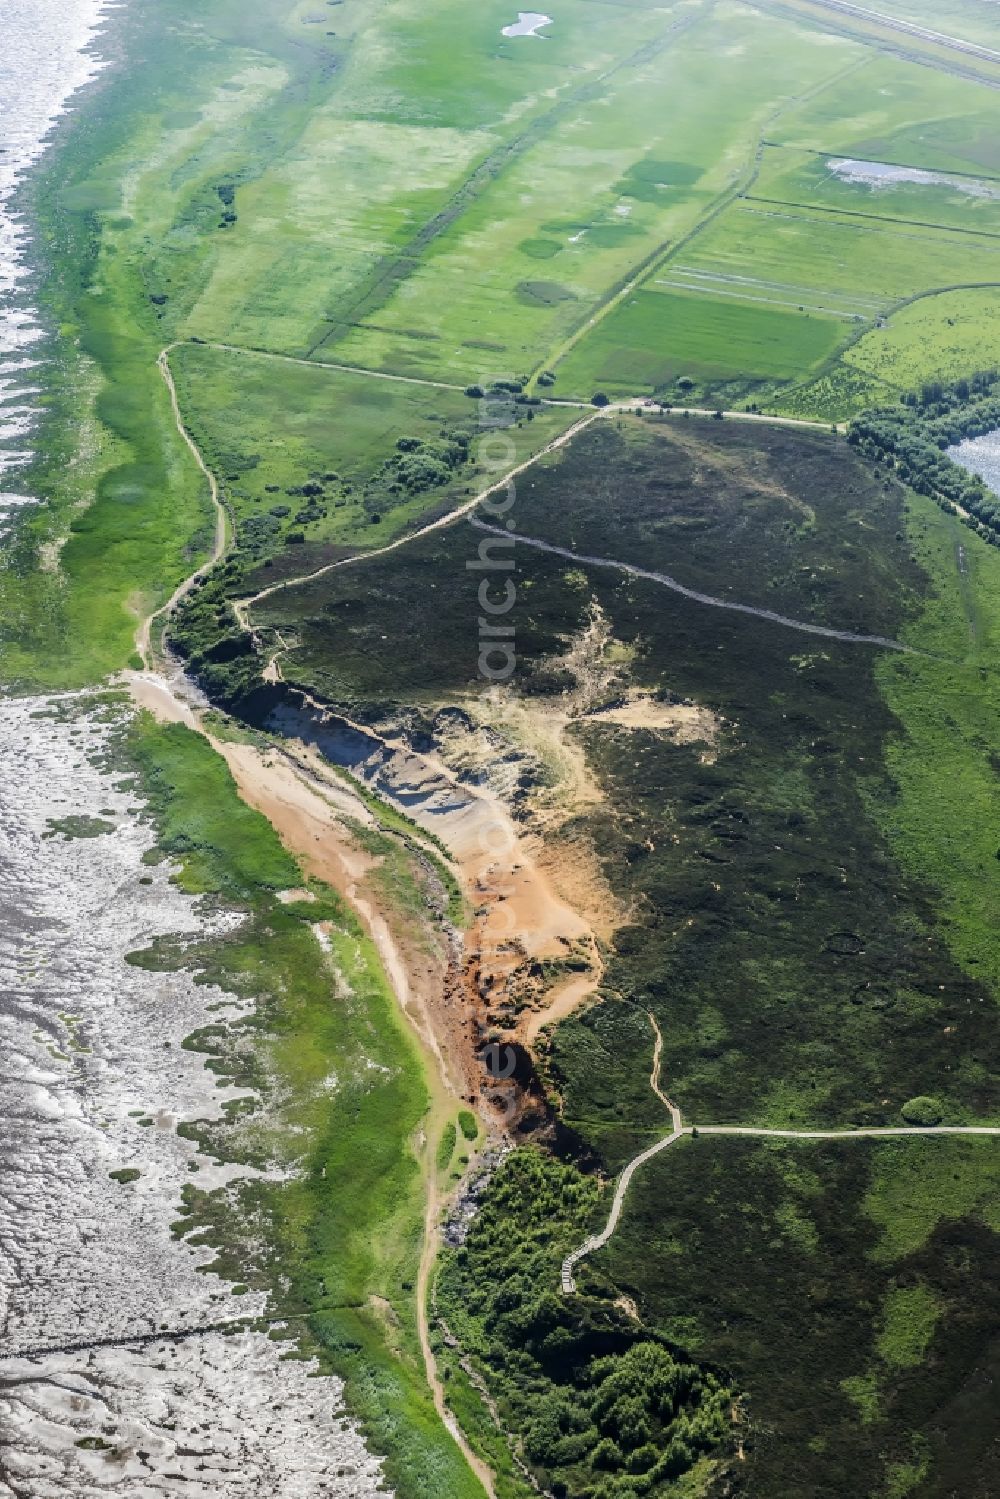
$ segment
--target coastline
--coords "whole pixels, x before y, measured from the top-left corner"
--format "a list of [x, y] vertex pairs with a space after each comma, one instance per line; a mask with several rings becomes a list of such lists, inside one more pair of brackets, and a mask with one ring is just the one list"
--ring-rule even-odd
[[0, 116], [11, 116], [8, 141], [0, 158], [0, 526], [8, 529], [17, 524], [19, 510], [38, 501], [29, 491], [37, 431], [45, 416], [32, 396], [44, 395], [45, 367], [57, 354], [58, 331], [41, 295], [46, 272], [34, 210], [34, 195], [38, 181], [51, 166], [76, 113], [111, 62], [107, 51], [109, 21], [124, 0], [78, 0], [79, 14], [69, 19], [60, 12], [66, 32], [42, 59], [31, 47], [31, 30], [45, 19], [34, 15], [31, 0], [22, 0], [21, 6], [6, 17], [6, 42], [10, 59], [7, 76], [0, 72]]
[[[109, 265], [107, 237], [129, 232], [126, 215], [109, 222], [99, 192], [87, 202], [81, 185], [141, 118], [143, 69], [160, 60], [156, 33], [168, 20], [115, 6], [104, 9], [104, 67], [74, 94], [72, 106], [54, 123], [47, 152], [18, 188], [18, 203], [32, 223], [26, 274], [43, 323], [45, 357], [31, 459], [22, 479], [38, 502], [22, 508], [6, 544], [0, 581], [0, 613], [15, 627], [4, 633], [3, 689], [27, 712], [49, 713], [52, 690], [74, 693], [97, 687], [131, 661], [136, 623], [168, 598], [208, 548], [211, 520], [207, 487], [175, 429], [169, 399], [156, 365], [157, 313], [129, 271], [113, 290], [100, 285], [98, 266]], [[364, 1251], [319, 1236], [331, 1269], [350, 1277], [341, 1308], [320, 1306], [298, 1325], [337, 1406], [343, 1388], [352, 1411], [330, 1429], [326, 1460], [338, 1493], [356, 1495], [385, 1477], [399, 1497], [425, 1492], [435, 1473], [455, 1497], [480, 1493], [424, 1386], [408, 1260], [415, 1280], [426, 1204], [413, 1182], [435, 1140], [413, 1147], [428, 1125], [426, 1090], [430, 1068], [403, 1016], [396, 1016], [375, 949], [364, 955], [368, 999], [380, 1014], [380, 1043], [393, 1053], [377, 1066], [394, 1100], [375, 1127], [400, 1179], [397, 1200], [387, 1200], [374, 1181], [354, 1226], [364, 1237]], [[218, 1216], [209, 1201], [201, 1241], [216, 1248], [215, 1267], [231, 1285], [249, 1275], [257, 1248], [247, 1215]], [[311, 1148], [330, 1149], [330, 1134], [341, 1133], [330, 1163], [351, 1202], [359, 1163], [380, 1161], [352, 1117], [335, 1124], [333, 1104], [329, 1118], [316, 1118], [307, 1132]], [[278, 1042], [289, 1018], [269, 1009], [260, 996], [260, 1021], [275, 1085], [305, 1106], [311, 1082]], [[308, 1176], [276, 1186], [276, 1225], [309, 1209], [328, 1235], [335, 1217]], [[257, 1280], [255, 1299], [282, 1306], [301, 1245], [274, 1229], [277, 1272]], [[173, 747], [138, 720], [137, 731], [147, 737], [149, 787], [163, 774]], [[75, 847], [74, 879], [88, 888], [102, 840], [84, 835]], [[373, 1028], [375, 1010], [359, 1015], [328, 1058], [330, 1067]], [[39, 794], [53, 803], [68, 800], [56, 763]], [[291, 990], [302, 958], [288, 954], [293, 968], [275, 970], [273, 994]], [[212, 1049], [187, 1036], [180, 1044], [205, 1055], [205, 1080], [213, 1078]], [[222, 1409], [239, 1396], [223, 1379], [214, 1388]], [[334, 912], [349, 948], [354, 939], [353, 917]], [[308, 1379], [303, 1386], [321, 1400], [324, 1383]], [[388, 1460], [364, 1456], [362, 1437]], [[153, 820], [164, 837], [163, 809], [153, 808]], [[186, 811], [198, 814], [197, 783]], [[301, 1126], [288, 1122], [288, 1150]], [[281, 1207], [282, 1193], [299, 1199], [295, 1207]], [[282, 1397], [278, 1390], [264, 1398], [264, 1409]], [[217, 759], [214, 749], [184, 751]], [[171, 883], [185, 875], [170, 863]], [[151, 523], [149, 495], [158, 497]], [[135, 505], [137, 480], [145, 503]]]

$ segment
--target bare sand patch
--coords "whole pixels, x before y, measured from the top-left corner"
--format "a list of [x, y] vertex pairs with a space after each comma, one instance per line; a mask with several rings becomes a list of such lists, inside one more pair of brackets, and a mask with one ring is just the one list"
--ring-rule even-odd
[[638, 690], [632, 690], [618, 703], [587, 715], [587, 721], [610, 723], [629, 729], [641, 729], [664, 732], [677, 743], [705, 742], [714, 745], [722, 727], [722, 719], [709, 708], [696, 704], [666, 700]]

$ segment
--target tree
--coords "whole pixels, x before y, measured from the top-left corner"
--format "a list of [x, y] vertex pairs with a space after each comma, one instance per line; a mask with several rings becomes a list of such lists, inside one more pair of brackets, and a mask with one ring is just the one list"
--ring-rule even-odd
[[943, 1108], [937, 1099], [924, 1095], [920, 1095], [909, 1100], [902, 1106], [901, 1113], [903, 1118], [910, 1124], [922, 1127], [933, 1127], [939, 1124], [943, 1116]]
[[605, 407], [610, 404], [609, 396], [602, 391], [597, 391], [592, 397], [592, 404], [596, 407]]

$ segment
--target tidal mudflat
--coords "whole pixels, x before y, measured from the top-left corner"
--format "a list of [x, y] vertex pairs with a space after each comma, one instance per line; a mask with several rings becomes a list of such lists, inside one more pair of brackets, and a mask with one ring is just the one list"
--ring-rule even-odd
[[248, 1012], [249, 1004], [184, 972], [152, 972], [126, 959], [164, 933], [183, 943], [221, 932], [242, 918], [224, 910], [210, 911], [172, 884], [170, 862], [151, 862], [155, 835], [129, 777], [111, 763], [125, 704], [84, 698], [6, 700], [0, 707], [0, 820], [6, 833], [0, 864], [3, 916], [0, 938], [0, 1027], [7, 1076], [0, 1103], [5, 1141], [0, 1239], [0, 1448], [4, 1449], [0, 1495], [85, 1499], [99, 1493], [235, 1496], [261, 1492], [353, 1496], [376, 1492], [381, 1470], [343, 1414], [341, 1381], [310, 1378], [311, 1363], [286, 1360], [263, 1322], [264, 1295], [240, 1295], [205, 1268], [214, 1254], [171, 1235], [185, 1183], [217, 1187], [248, 1168], [219, 1165], [177, 1130], [182, 1121], [219, 1119], [227, 1102], [248, 1091], [221, 1084], [184, 1038], [213, 1020]]

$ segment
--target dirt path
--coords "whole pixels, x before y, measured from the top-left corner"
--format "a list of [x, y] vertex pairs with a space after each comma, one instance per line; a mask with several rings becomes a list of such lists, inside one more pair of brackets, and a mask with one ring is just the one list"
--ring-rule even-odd
[[428, 1310], [432, 1274], [437, 1252], [437, 1227], [441, 1205], [432, 1184], [428, 1192], [423, 1242], [418, 1271], [416, 1294], [422, 1313], [419, 1319], [419, 1333], [426, 1373], [438, 1415], [462, 1451], [468, 1465], [480, 1482], [490, 1499], [496, 1499], [494, 1473], [471, 1449], [456, 1418], [446, 1405], [444, 1387], [440, 1379], [430, 1342]]
[[[240, 627], [251, 630], [250, 611], [255, 604], [284, 590], [305, 584], [334, 571], [386, 555], [449, 526], [471, 513], [488, 497], [505, 489], [511, 481], [545, 456], [563, 447], [593, 422], [619, 414], [626, 414], [646, 405], [647, 397], [610, 405], [593, 409], [583, 402], [552, 401], [547, 404], [582, 410], [588, 413], [532, 456], [505, 473], [503, 477], [452, 511], [380, 548], [364, 551], [328, 564], [309, 573], [295, 576], [272, 585], [254, 595], [233, 602]], [[654, 578], [700, 601], [762, 615], [816, 633], [852, 640], [866, 640], [904, 651], [908, 647], [877, 637], [851, 636], [800, 623], [747, 606], [725, 603], [683, 588], [662, 574]], [[743, 412], [724, 412], [726, 419], [825, 431], [831, 430], [829, 424], [804, 419]], [[545, 544], [490, 526], [485, 522], [473, 520], [478, 527], [544, 548]], [[641, 576], [653, 576], [607, 560], [581, 558], [601, 565], [620, 566]], [[717, 412], [700, 408], [685, 408], [697, 416], [714, 417]]]
[[573, 1294], [577, 1288], [573, 1272], [577, 1262], [605, 1246], [617, 1228], [628, 1189], [634, 1175], [647, 1161], [675, 1143], [691, 1130], [683, 1128], [680, 1111], [662, 1090], [660, 1080], [662, 1049], [662, 1034], [652, 1012], [647, 1012], [654, 1035], [654, 1050], [650, 1081], [651, 1088], [667, 1109], [671, 1119], [671, 1132], [636, 1156], [626, 1166], [618, 1179], [609, 1215], [603, 1230], [587, 1238], [581, 1246], [565, 1257], [561, 1269], [561, 1288], [564, 1294]]
[[919, 654], [913, 647], [880, 635], [859, 634], [801, 621], [764, 608], [718, 598], [687, 587], [667, 574], [649, 570], [619, 560], [589, 555], [558, 546], [517, 532], [496, 527], [473, 517], [470, 523], [481, 530], [572, 561], [596, 567], [613, 569], [667, 588], [689, 599], [707, 606], [750, 615], [801, 632], [849, 643], [872, 645], [901, 652]]
[[954, 1135], [1000, 1137], [1000, 1126], [893, 1126], [832, 1130], [796, 1130], [736, 1125], [684, 1125], [679, 1110], [662, 1090], [660, 1079], [662, 1036], [653, 1014], [648, 1012], [655, 1037], [653, 1064], [650, 1079], [650, 1087], [671, 1115], [671, 1132], [630, 1160], [619, 1176], [607, 1221], [602, 1231], [590, 1236], [564, 1259], [561, 1269], [561, 1289], [564, 1294], [572, 1294], [577, 1290], [573, 1271], [579, 1261], [604, 1247], [617, 1229], [628, 1190], [637, 1171], [648, 1161], [686, 1136], [720, 1136], [800, 1140], [841, 1141], [906, 1136], [934, 1137]]
[[205, 462], [198, 447], [184, 425], [181, 414], [175, 385], [169, 364], [169, 355], [175, 344], [162, 350], [157, 361], [159, 371], [167, 387], [176, 427], [208, 483], [215, 516], [215, 533], [212, 551], [208, 559], [182, 582], [164, 604], [142, 621], [136, 636], [136, 649], [145, 667], [151, 666], [151, 644], [152, 626], [159, 617], [169, 615], [194, 584], [223, 558], [228, 544], [228, 527], [226, 513], [220, 499], [217, 481]]
[[602, 410], [593, 410], [584, 418], [572, 425], [532, 456], [505, 473], [503, 477], [452, 511], [380, 548], [369, 550], [328, 564], [312, 572], [279, 582], [245, 599], [233, 602], [238, 621], [244, 629], [250, 629], [249, 612], [254, 605], [279, 592], [312, 581], [333, 571], [386, 555], [449, 526], [462, 517], [468, 514], [491, 495], [505, 489], [512, 480], [546, 455], [562, 447], [582, 430], [601, 417]]

